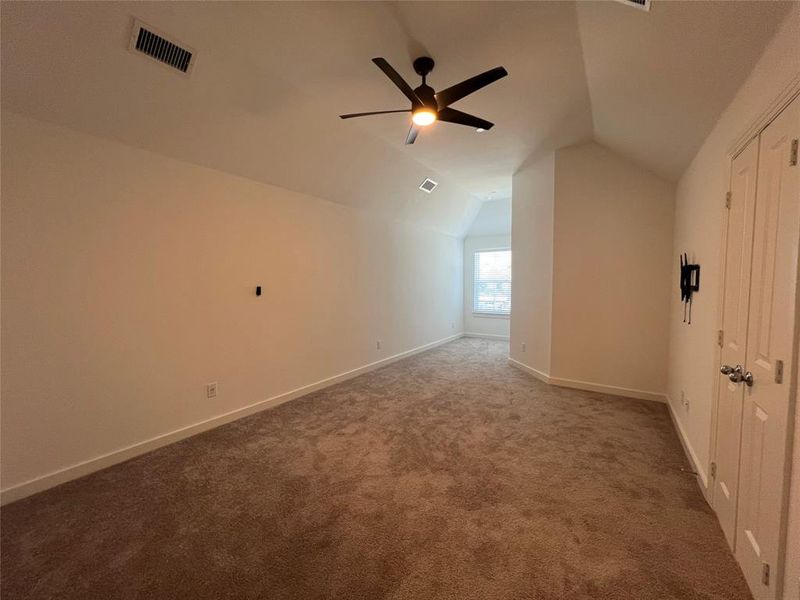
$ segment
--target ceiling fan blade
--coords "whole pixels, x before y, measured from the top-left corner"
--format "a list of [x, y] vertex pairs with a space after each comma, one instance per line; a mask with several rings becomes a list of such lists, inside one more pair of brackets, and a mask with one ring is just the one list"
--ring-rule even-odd
[[420, 130], [416, 125], [412, 125], [407, 136], [405, 143], [406, 145], [414, 143]]
[[444, 108], [470, 94], [508, 75], [508, 72], [502, 67], [496, 67], [450, 87], [435, 94], [435, 97], [440, 108]]
[[399, 110], [375, 111], [370, 112], [356, 113], [341, 115], [340, 116], [341, 119], [346, 119], [367, 116], [384, 114], [395, 113], [402, 113], [411, 112], [411, 109], [403, 109]]
[[490, 122], [461, 111], [447, 107], [438, 110], [438, 120], [471, 127], [478, 129], [488, 130], [492, 128], [494, 124]]
[[411, 87], [384, 58], [379, 57], [377, 58], [373, 58], [372, 60], [404, 94], [412, 103], [412, 106], [418, 106], [423, 104]]

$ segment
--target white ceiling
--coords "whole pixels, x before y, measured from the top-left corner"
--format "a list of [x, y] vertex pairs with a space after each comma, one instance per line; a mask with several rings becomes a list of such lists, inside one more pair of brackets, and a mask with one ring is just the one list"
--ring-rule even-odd
[[757, 60], [767, 42], [791, 7], [792, 2], [697, 1], [693, 2], [653, 0], [650, 13], [629, 8], [617, 2], [582, 2], [578, 4], [578, 19], [593, 113], [595, 140], [627, 156], [666, 179], [677, 180]]
[[[464, 235], [486, 197], [510, 197], [512, 173], [531, 155], [594, 138], [669, 179], [675, 179], [685, 167], [782, 18], [790, 3], [738, 2], [653, 2], [650, 14], [610, 2], [480, 2], [224, 2], [2, 3], [2, 107], [205, 166], [425, 225], [455, 235]], [[413, 146], [404, 146], [409, 117], [395, 114], [342, 122], [340, 113], [407, 107], [405, 98], [369, 60], [382, 55], [415, 87], [412, 59], [427, 53], [438, 62], [428, 82], [438, 90], [497, 65], [505, 66], [511, 75], [463, 100], [454, 107], [497, 123], [491, 131], [479, 135], [467, 127], [438, 123], [423, 132]], [[188, 79], [126, 50], [133, 15], [197, 49], [197, 64]], [[428, 175], [441, 184], [431, 196], [416, 189]]]

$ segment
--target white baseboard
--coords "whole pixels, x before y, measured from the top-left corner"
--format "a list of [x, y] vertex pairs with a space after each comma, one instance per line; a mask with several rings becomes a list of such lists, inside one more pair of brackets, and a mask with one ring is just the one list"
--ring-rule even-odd
[[507, 362], [512, 366], [528, 373], [545, 383], [550, 384], [551, 382], [549, 375], [530, 366], [526, 364], [516, 360], [509, 357]]
[[151, 451], [244, 417], [276, 406], [319, 390], [383, 367], [400, 360], [431, 349], [462, 337], [463, 332], [394, 355], [386, 358], [255, 403], [181, 428], [111, 452], [64, 468], [0, 490], [0, 504], [3, 505], [55, 486], [122, 462]]
[[667, 399], [666, 395], [662, 393], [635, 389], [583, 381], [553, 377], [530, 366], [513, 359], [509, 358], [509, 364], [531, 374], [538, 379], [546, 383], [557, 386], [596, 392], [612, 395], [666, 403]]
[[671, 403], [668, 397], [667, 403], [670, 416], [678, 436], [687, 458], [691, 466], [698, 474], [698, 483], [705, 498], [709, 501], [708, 490], [708, 478], [705, 470], [691, 444], [682, 426], [675, 413]]
[[550, 377], [550, 383], [557, 386], [570, 388], [638, 399], [666, 403], [667, 399], [664, 393], [635, 389], [590, 382], [562, 378]]
[[490, 334], [474, 332], [464, 332], [463, 336], [465, 337], [480, 338], [498, 340], [509, 341], [511, 337], [502, 335], [494, 334]]

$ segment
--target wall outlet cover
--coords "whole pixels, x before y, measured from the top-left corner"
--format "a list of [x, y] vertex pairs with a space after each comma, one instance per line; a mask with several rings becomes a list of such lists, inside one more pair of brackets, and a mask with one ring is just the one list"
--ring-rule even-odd
[[218, 390], [218, 386], [217, 382], [212, 382], [207, 384], [207, 398], [213, 398], [217, 397]]

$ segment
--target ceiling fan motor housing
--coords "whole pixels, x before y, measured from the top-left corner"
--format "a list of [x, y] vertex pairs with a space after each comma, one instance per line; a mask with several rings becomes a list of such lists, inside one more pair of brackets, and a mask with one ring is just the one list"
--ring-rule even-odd
[[425, 107], [433, 109], [434, 111], [438, 111], [438, 105], [435, 96], [435, 92], [433, 88], [424, 83], [415, 89], [414, 92]]

